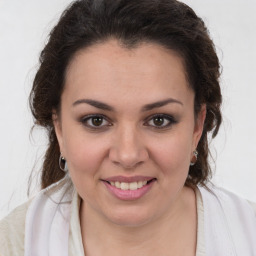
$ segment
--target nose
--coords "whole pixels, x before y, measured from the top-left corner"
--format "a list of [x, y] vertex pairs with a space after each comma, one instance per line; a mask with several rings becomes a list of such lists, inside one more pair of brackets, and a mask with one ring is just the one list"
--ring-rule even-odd
[[109, 157], [112, 162], [126, 169], [132, 169], [141, 164], [145, 162], [149, 157], [148, 151], [146, 146], [141, 137], [138, 133], [135, 128], [130, 127], [126, 127], [122, 129], [120, 129], [116, 132], [114, 136], [113, 143], [109, 152]]

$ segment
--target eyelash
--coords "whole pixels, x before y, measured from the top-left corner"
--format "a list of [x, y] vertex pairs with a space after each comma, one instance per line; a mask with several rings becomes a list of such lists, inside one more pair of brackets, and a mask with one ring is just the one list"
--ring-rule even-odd
[[92, 130], [97, 130], [110, 126], [112, 126], [112, 124], [103, 125], [99, 126], [95, 126], [92, 124], [88, 124], [89, 121], [92, 122], [93, 118], [102, 118], [103, 120], [103, 122], [107, 122], [110, 123], [109, 119], [105, 116], [100, 114], [92, 114], [94, 115], [89, 115], [82, 118], [81, 123], [85, 126], [91, 129]]
[[147, 124], [146, 126], [150, 126], [154, 129], [164, 129], [168, 128], [173, 125], [177, 123], [177, 120], [172, 116], [165, 114], [156, 114], [154, 115], [149, 117], [146, 122], [149, 123], [150, 121], [154, 122], [154, 118], [161, 118], [165, 121], [163, 122], [167, 122], [168, 123], [163, 126], [157, 126], [152, 125], [152, 126]]
[[[154, 115], [149, 117], [144, 123], [145, 126], [149, 126], [153, 128], [154, 129], [162, 130], [168, 128], [173, 125], [177, 123], [177, 120], [172, 116], [165, 114], [156, 114]], [[85, 126], [92, 130], [98, 130], [103, 129], [109, 126], [113, 126], [112, 125], [109, 119], [105, 116], [101, 114], [92, 114], [94, 115], [89, 115], [82, 118], [81, 123]], [[154, 118], [162, 118], [166, 124], [164, 126], [150, 125], [149, 123], [150, 121], [154, 122]], [[104, 123], [105, 122], [109, 123], [107, 124], [96, 126], [91, 123], [92, 124], [88, 124], [88, 122], [92, 122], [93, 118], [102, 118], [103, 122]]]

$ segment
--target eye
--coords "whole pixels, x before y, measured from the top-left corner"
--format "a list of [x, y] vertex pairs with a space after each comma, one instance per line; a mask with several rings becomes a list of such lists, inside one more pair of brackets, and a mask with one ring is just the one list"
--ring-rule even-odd
[[99, 129], [105, 127], [113, 125], [108, 121], [106, 117], [102, 115], [91, 115], [83, 117], [81, 121], [84, 126], [94, 129]]
[[178, 122], [172, 117], [172, 116], [164, 114], [156, 114], [158, 115], [151, 116], [144, 125], [149, 126], [159, 129], [167, 128], [176, 123]]

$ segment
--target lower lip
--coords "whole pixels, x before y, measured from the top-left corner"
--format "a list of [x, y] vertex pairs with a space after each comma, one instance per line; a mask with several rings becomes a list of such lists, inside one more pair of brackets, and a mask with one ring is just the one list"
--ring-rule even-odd
[[148, 184], [142, 187], [143, 188], [139, 188], [136, 190], [122, 190], [111, 185], [107, 182], [103, 181], [108, 190], [116, 197], [119, 199], [124, 200], [135, 200], [140, 198], [144, 196], [152, 187], [155, 181], [155, 179]]

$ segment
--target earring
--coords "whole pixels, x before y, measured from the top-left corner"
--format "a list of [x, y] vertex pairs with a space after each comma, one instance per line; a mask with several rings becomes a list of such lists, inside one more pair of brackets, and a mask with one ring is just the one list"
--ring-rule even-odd
[[198, 157], [198, 151], [196, 150], [194, 151], [193, 152], [193, 156], [190, 163], [190, 166], [194, 166], [196, 164]]
[[67, 171], [68, 173], [68, 168], [67, 163], [65, 159], [62, 155], [63, 154], [60, 154], [59, 161], [59, 167], [62, 171], [66, 173]]

